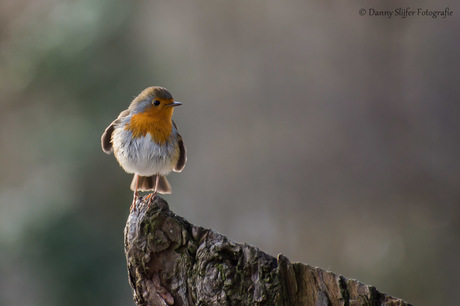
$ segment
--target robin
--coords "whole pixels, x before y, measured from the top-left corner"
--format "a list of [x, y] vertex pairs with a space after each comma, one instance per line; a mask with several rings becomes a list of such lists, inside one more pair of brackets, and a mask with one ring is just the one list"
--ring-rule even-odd
[[[168, 90], [162, 87], [153, 86], [145, 89], [131, 102], [128, 109], [121, 112], [117, 119], [112, 122], [105, 130], [101, 138], [102, 150], [109, 155], [113, 150], [115, 157], [123, 169], [128, 173], [135, 174], [130, 187], [134, 192], [133, 204], [131, 206], [131, 211], [135, 206], [138, 196], [138, 191], [153, 191], [153, 196], [158, 192], [164, 194], [171, 194], [171, 187], [165, 176], [172, 171], [181, 172], [186, 164], [187, 156], [185, 145], [172, 118], [174, 107], [182, 105], [181, 101], [176, 103]], [[149, 205], [152, 198], [152, 194], [149, 194]]]

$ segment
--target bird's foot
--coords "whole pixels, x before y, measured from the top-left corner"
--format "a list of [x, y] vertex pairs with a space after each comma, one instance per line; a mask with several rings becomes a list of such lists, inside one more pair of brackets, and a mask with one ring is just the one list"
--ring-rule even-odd
[[148, 202], [147, 203], [147, 209], [151, 207], [150, 206], [154, 198], [157, 194], [156, 190], [154, 193], [149, 193], [151, 194], [147, 195]]

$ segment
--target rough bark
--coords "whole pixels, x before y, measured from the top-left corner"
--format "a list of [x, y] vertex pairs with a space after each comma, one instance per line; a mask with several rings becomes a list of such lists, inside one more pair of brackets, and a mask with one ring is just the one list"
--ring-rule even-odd
[[129, 281], [134, 291], [134, 300], [137, 305], [410, 305], [402, 300], [379, 292], [375, 287], [363, 284], [358, 281], [301, 263], [292, 263], [281, 254], [276, 258], [266, 254], [255, 247], [245, 244], [235, 243], [219, 233], [193, 225], [170, 211], [167, 202], [156, 196], [149, 206], [147, 198], [138, 200], [136, 207], [130, 214], [125, 229], [125, 253], [128, 267]]

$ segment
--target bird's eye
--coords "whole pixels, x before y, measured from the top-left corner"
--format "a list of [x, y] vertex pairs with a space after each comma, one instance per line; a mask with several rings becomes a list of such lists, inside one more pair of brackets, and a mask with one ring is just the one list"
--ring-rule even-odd
[[154, 100], [153, 103], [155, 106], [159, 106], [160, 105], [160, 101], [158, 100]]

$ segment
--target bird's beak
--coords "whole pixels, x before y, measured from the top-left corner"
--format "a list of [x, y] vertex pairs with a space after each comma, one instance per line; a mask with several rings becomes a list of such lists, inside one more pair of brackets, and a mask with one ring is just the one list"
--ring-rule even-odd
[[166, 104], [166, 106], [173, 107], [182, 105], [182, 103], [177, 101], [173, 101], [175, 102], [172, 102], [168, 104]]

